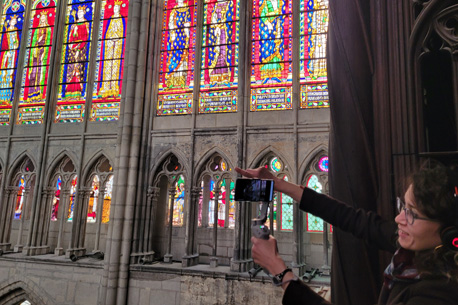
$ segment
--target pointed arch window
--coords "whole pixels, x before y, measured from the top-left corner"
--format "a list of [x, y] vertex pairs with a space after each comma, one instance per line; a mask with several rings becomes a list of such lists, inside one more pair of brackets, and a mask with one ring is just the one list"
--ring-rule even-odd
[[250, 111], [275, 110], [283, 110], [292, 108], [292, 49], [293, 45], [292, 32], [293, 25], [292, 10], [292, 0], [253, 0], [252, 23], [252, 55], [251, 78], [251, 100]]
[[[170, 219], [170, 211], [172, 211], [172, 222], [173, 226], [183, 226], [184, 222], [184, 213], [185, 191], [185, 179], [183, 175], [178, 175], [177, 177], [173, 176], [175, 192], [173, 203], [169, 196], [168, 213], [167, 219]], [[173, 208], [171, 205], [173, 204]]]
[[239, 19], [239, 0], [234, 0], [224, 1], [206, 0], [204, 6], [204, 20], [202, 50], [202, 56], [199, 107], [199, 113], [209, 113], [232, 112], [237, 111], [238, 63]]
[[22, 219], [25, 210], [31, 210], [29, 205], [31, 196], [30, 192], [33, 188], [35, 179], [35, 167], [32, 161], [28, 158], [23, 162], [15, 176], [14, 183], [15, 188], [16, 186], [16, 197], [14, 209], [14, 219]]
[[[327, 155], [322, 155], [313, 161], [306, 176], [305, 186], [314, 190], [319, 193], [328, 193], [327, 185], [329, 160]], [[309, 232], [323, 232], [323, 226], [324, 224], [322, 219], [311, 214], [307, 212], [307, 221], [306, 230]]]
[[53, 46], [52, 42], [56, 17], [56, 5], [59, 0], [36, 0], [32, 2], [32, 8], [28, 33], [27, 48], [25, 59], [25, 66], [23, 72], [20, 98], [17, 117], [16, 124], [39, 124], [43, 123], [43, 119], [44, 111], [47, 95], [48, 80], [51, 62], [51, 57]]
[[22, 34], [25, 15], [27, 2], [24, 0], [19, 1], [13, 0], [3, 1], [3, 13], [1, 21], [1, 35], [0, 64], [0, 125], [9, 125], [12, 106], [13, 105], [14, 89], [19, 52], [22, 40]]
[[189, 114], [192, 110], [193, 98], [194, 77], [193, 73], [195, 58], [195, 48], [196, 40], [195, 36], [196, 20], [196, 4], [195, 0], [165, 0], [164, 5], [161, 52], [161, 60], [159, 80], [159, 87], [157, 109], [157, 115]]
[[315, 108], [328, 107], [329, 103], [327, 79], [326, 50], [326, 46], [328, 26], [328, 0], [301, 0], [300, 5], [301, 9], [300, 16], [300, 73], [301, 95], [300, 108]]
[[69, 203], [69, 207], [67, 215], [67, 221], [70, 222], [73, 220], [73, 216], [75, 205], [76, 195], [77, 189], [78, 179], [77, 175], [74, 175], [71, 181], [70, 188]]

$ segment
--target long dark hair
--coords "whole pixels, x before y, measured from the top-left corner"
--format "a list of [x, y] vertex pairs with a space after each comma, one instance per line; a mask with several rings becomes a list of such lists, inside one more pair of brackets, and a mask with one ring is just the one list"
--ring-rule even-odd
[[[410, 182], [413, 186], [413, 192], [417, 208], [422, 213], [429, 218], [437, 220], [442, 224], [442, 229], [446, 227], [458, 225], [457, 213], [458, 207], [458, 199], [455, 198], [455, 188], [458, 187], [458, 167], [454, 165], [447, 167], [435, 160], [429, 160], [421, 166], [420, 170], [415, 173], [411, 176]], [[458, 252], [450, 250], [444, 246], [440, 246], [435, 249], [428, 250], [417, 254], [415, 262], [423, 277], [431, 277], [444, 276], [453, 280], [458, 281]]]

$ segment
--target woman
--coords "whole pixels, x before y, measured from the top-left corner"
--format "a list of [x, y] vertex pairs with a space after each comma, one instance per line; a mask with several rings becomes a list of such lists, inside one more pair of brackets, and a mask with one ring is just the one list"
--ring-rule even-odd
[[[400, 212], [393, 221], [385, 221], [377, 214], [353, 208], [328, 196], [317, 193], [310, 189], [287, 182], [274, 176], [265, 168], [243, 170], [239, 168], [234, 169], [239, 173], [248, 178], [274, 179], [275, 190], [289, 195], [300, 205], [300, 209], [320, 217], [334, 226], [363, 239], [382, 250], [394, 252], [391, 264], [385, 269], [384, 282], [378, 304], [398, 304], [421, 305], [458, 304], [458, 274], [457, 253], [442, 244], [441, 232], [450, 227], [454, 229], [457, 223], [458, 199], [453, 197], [457, 195], [458, 173], [456, 169], [450, 170], [439, 164], [435, 164], [427, 168], [423, 168], [409, 179], [407, 190], [402, 198], [398, 198], [398, 208]], [[268, 241], [252, 237], [252, 256], [255, 262], [265, 268], [273, 275], [280, 275], [281, 285], [284, 290], [283, 304], [329, 304], [294, 276], [278, 253], [275, 239], [271, 236]]]

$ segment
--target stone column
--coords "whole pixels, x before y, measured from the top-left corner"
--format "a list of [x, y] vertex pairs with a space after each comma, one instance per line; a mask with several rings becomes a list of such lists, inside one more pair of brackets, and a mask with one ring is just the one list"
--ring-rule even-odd
[[303, 255], [304, 248], [303, 243], [304, 214], [299, 208], [299, 204], [295, 202], [293, 204], [293, 236], [292, 255], [292, 259], [291, 266], [293, 271], [296, 275], [300, 276], [304, 274], [306, 270], [306, 265], [304, 259], [305, 255]]
[[4, 208], [5, 213], [0, 216], [3, 217], [3, 221], [0, 224], [0, 250], [4, 251], [8, 251], [11, 245], [10, 240], [11, 225], [12, 221], [14, 205], [12, 198], [14, 198], [15, 191], [15, 187], [9, 187], [4, 190], [4, 197], [3, 197], [5, 201]]
[[213, 242], [212, 257], [210, 257], [210, 267], [214, 268], [218, 266], [217, 249], [217, 241], [218, 221], [218, 205], [219, 201], [220, 189], [219, 187], [215, 187], [214, 190], [214, 201], [213, 222]]
[[62, 238], [64, 231], [64, 225], [67, 219], [67, 215], [69, 208], [70, 200], [69, 202], [70, 194], [70, 190], [68, 189], [62, 189], [60, 193], [60, 201], [59, 205], [60, 205], [58, 212], [59, 226], [58, 238], [57, 245], [54, 251], [55, 255], [62, 255], [64, 254], [64, 250], [62, 247]]
[[250, 202], [236, 202], [236, 217], [234, 235], [235, 233], [235, 240], [233, 258], [232, 256], [230, 270], [237, 272], [246, 272], [253, 267], [253, 261], [251, 258], [251, 246], [250, 242], [251, 236], [251, 215], [252, 207]]
[[100, 234], [102, 221], [102, 215], [104, 202], [105, 188], [101, 188], [98, 194], [97, 198], [98, 206], [95, 208], [97, 209], [96, 214], [96, 234], [95, 239], [94, 252], [99, 251]]
[[147, 204], [148, 208], [147, 211], [144, 241], [143, 250], [149, 252], [154, 252], [152, 244], [153, 240], [152, 223], [154, 219], [154, 210], [157, 205], [160, 193], [160, 188], [156, 187], [149, 187], [148, 192], [147, 200], [148, 200]]
[[189, 200], [187, 218], [187, 223], [185, 241], [185, 254], [182, 259], [182, 266], [187, 267], [197, 265], [199, 257], [197, 249], [197, 244], [196, 239], [198, 224], [199, 200], [202, 191], [202, 187], [193, 187], [191, 190], [191, 195]]
[[169, 213], [168, 234], [168, 238], [167, 240], [168, 244], [167, 248], [167, 252], [164, 256], [164, 262], [167, 263], [172, 263], [173, 255], [171, 254], [172, 250], [171, 248], [172, 246], [172, 239], [173, 219], [173, 212], [175, 195], [176, 191], [174, 187], [170, 187], [169, 192], [169, 196], [170, 204]]

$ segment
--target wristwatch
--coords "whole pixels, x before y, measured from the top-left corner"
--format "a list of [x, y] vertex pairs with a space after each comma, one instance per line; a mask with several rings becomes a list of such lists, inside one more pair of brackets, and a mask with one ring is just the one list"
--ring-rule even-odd
[[287, 268], [280, 273], [274, 276], [273, 275], [272, 281], [275, 286], [279, 286], [283, 284], [283, 279], [286, 273], [291, 272], [292, 272], [292, 269], [288, 268]]

